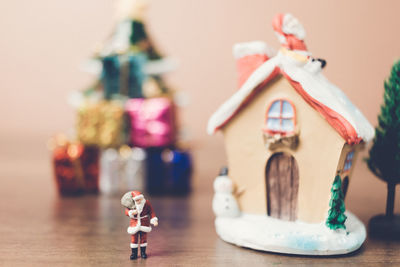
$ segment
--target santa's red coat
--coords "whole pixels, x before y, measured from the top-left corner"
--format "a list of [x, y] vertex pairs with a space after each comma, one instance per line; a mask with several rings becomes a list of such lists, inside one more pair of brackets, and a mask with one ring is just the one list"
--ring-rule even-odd
[[[152, 207], [149, 201], [147, 199], [141, 213], [139, 214], [134, 215], [130, 220], [130, 225], [127, 229], [128, 233], [133, 235], [140, 231], [145, 232], [150, 232], [152, 229], [150, 225], [150, 221], [151, 219], [156, 217], [156, 216]], [[126, 208], [125, 213], [128, 217], [130, 209]]]

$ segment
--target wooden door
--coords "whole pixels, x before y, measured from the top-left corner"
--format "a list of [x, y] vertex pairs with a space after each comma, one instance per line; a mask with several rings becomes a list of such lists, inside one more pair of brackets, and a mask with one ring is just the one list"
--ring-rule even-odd
[[283, 153], [277, 153], [272, 155], [267, 164], [266, 169], [267, 202], [268, 215], [275, 218], [292, 221], [296, 220], [297, 216], [297, 201], [299, 181], [299, 175], [297, 163], [293, 156]]

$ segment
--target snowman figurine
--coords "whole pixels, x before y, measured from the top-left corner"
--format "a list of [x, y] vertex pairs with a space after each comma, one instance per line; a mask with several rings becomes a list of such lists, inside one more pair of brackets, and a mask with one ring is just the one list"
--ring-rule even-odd
[[218, 217], [236, 217], [240, 215], [240, 212], [238, 204], [233, 194], [233, 184], [231, 180], [228, 176], [228, 170], [226, 167], [221, 169], [219, 176], [215, 180], [213, 185], [215, 193], [213, 199], [212, 203], [212, 207], [214, 214]]

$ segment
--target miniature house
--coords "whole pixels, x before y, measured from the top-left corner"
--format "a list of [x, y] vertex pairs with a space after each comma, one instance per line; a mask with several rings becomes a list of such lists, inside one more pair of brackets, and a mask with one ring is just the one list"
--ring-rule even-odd
[[350, 101], [341, 90], [327, 80], [322, 73], [325, 61], [312, 58], [303, 41], [304, 31], [298, 23], [291, 29], [285, 28], [284, 19], [295, 19], [281, 15], [274, 20], [274, 28], [282, 45], [277, 54], [263, 42], [242, 43], [235, 45], [233, 50], [239, 73], [239, 90], [224, 103], [220, 107], [210, 118], [207, 128], [209, 135], [221, 130], [224, 139], [230, 177], [238, 192], [237, 199], [241, 211], [246, 214], [261, 214], [287, 221], [299, 221], [307, 223], [320, 223], [325, 221], [329, 207], [332, 183], [337, 173], [341, 175], [344, 194], [351, 177], [354, 162], [363, 144], [373, 138], [374, 132], [373, 128], [363, 115]]

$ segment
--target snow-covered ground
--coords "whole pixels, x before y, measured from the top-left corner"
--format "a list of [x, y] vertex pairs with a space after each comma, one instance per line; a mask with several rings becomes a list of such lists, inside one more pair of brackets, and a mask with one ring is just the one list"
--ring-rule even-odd
[[303, 223], [298, 221], [294, 222], [283, 221], [269, 217], [265, 215], [255, 215], [243, 214], [239, 217], [233, 218], [221, 217], [217, 217], [215, 221], [217, 234], [225, 241], [240, 246], [258, 250], [293, 254], [312, 255], [324, 255], [347, 254], [360, 248], [366, 237], [366, 230], [364, 224], [354, 215], [347, 211], [346, 230], [333, 231], [326, 227], [324, 223], [316, 224]]

